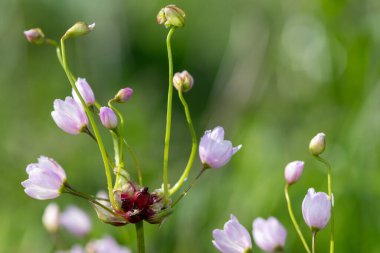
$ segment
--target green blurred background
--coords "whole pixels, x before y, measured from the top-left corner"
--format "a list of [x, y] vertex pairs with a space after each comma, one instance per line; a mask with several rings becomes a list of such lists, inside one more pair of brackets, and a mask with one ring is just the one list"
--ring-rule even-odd
[[[25, 167], [43, 154], [54, 158], [64, 167], [73, 186], [90, 194], [105, 188], [106, 181], [98, 149], [87, 136], [69, 136], [56, 127], [50, 115], [54, 98], [63, 98], [72, 93], [52, 47], [29, 45], [21, 32], [32, 27], [41, 27], [47, 36], [57, 39], [76, 21], [96, 22], [95, 32], [67, 43], [68, 58], [75, 75], [86, 78], [103, 104], [124, 86], [131, 86], [135, 92], [133, 99], [119, 108], [125, 113], [128, 139], [135, 149], [142, 165], [146, 184], [152, 189], [158, 188], [161, 183], [167, 85], [166, 29], [156, 24], [155, 17], [161, 7], [173, 2], [187, 12], [186, 27], [175, 32], [173, 39], [175, 71], [186, 69], [195, 77], [195, 87], [186, 95], [199, 137], [207, 129], [220, 125], [225, 127], [227, 137], [235, 144], [243, 144], [243, 148], [226, 167], [206, 173], [166, 223], [160, 227], [146, 224], [147, 252], [216, 252], [211, 243], [213, 228], [222, 228], [232, 212], [251, 231], [253, 218], [275, 216], [288, 228], [286, 252], [303, 252], [302, 246], [291, 224], [283, 194], [283, 167], [292, 160], [305, 160], [306, 167], [301, 181], [291, 188], [291, 196], [296, 215], [305, 234], [309, 232], [302, 219], [301, 204], [308, 187], [314, 187], [319, 191], [327, 191], [326, 169], [309, 155], [307, 147], [312, 136], [321, 131], [326, 132], [328, 145], [324, 157], [333, 164], [333, 189], [335, 194], [336, 252], [380, 252], [380, 155], [380, 81], [380, 4], [378, 0], [320, 0], [240, 0], [178, 1], [82, 0], [51, 1], [47, 0], [0, 0], [0, 113], [1, 165], [0, 252], [42, 253], [51, 251], [53, 242], [41, 224], [41, 216], [48, 201], [35, 201], [24, 194], [20, 182], [26, 179]], [[175, 95], [170, 159], [170, 181], [174, 183], [186, 163], [190, 148], [190, 138], [181, 104]], [[73, 202], [91, 214], [94, 228], [90, 236], [95, 238], [108, 233], [135, 250], [134, 227], [114, 228], [100, 222], [89, 205], [71, 196], [65, 195], [55, 200], [62, 208]], [[327, 229], [320, 233], [317, 243], [317, 252], [327, 252], [329, 234]], [[86, 242], [88, 238], [77, 240], [62, 232], [68, 245]], [[196, 173], [201, 164], [197, 160], [191, 175]], [[255, 245], [254, 252], [262, 252]]]

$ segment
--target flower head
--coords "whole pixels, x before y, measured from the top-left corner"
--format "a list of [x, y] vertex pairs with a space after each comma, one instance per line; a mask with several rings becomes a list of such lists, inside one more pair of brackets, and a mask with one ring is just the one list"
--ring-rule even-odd
[[257, 245], [263, 250], [270, 253], [278, 251], [281, 251], [284, 247], [287, 235], [287, 233], [284, 227], [277, 219], [273, 217], [269, 217], [267, 220], [260, 218], [255, 219], [253, 223], [253, 237]]
[[115, 129], [117, 126], [118, 121], [115, 113], [111, 108], [107, 107], [101, 107], [100, 110], [99, 114], [101, 121], [102, 125], [108, 129]]
[[26, 31], [24, 31], [24, 34], [26, 38], [30, 43], [37, 44], [37, 45], [42, 44], [45, 40], [45, 36], [41, 29], [39, 28], [34, 28]]
[[118, 91], [118, 92], [115, 96], [114, 101], [119, 103], [123, 103], [127, 101], [132, 97], [133, 93], [133, 89], [128, 87], [127, 87]]
[[242, 145], [237, 146], [233, 147], [231, 142], [227, 140], [224, 140], [224, 129], [218, 126], [211, 131], [211, 130], [206, 131], [203, 137], [201, 138], [199, 146], [199, 154], [203, 165], [207, 168], [219, 168], [225, 165], [231, 158], [242, 146]]
[[50, 203], [45, 209], [44, 214], [43, 212], [42, 222], [47, 231], [51, 233], [55, 233], [58, 231], [60, 223], [60, 213], [59, 206], [55, 203]]
[[219, 251], [223, 253], [243, 253], [252, 248], [252, 244], [250, 236], [248, 232], [245, 227], [241, 225], [235, 216], [231, 214], [230, 220], [225, 223], [223, 230], [217, 229], [213, 230], [213, 236], [214, 240], [212, 242]]
[[60, 195], [66, 181], [66, 176], [65, 172], [62, 168], [57, 162], [52, 159], [47, 157], [42, 156], [38, 159], [38, 163], [29, 164], [26, 169], [27, 174], [29, 175], [29, 179], [26, 180], [21, 183], [25, 190], [24, 190], [26, 194], [33, 198], [42, 200], [55, 198]]
[[331, 203], [329, 198], [327, 194], [323, 192], [317, 192], [312, 188], [310, 188], [307, 193], [303, 201], [302, 206], [302, 211], [304, 219], [306, 223], [313, 231], [317, 231], [322, 229], [328, 224], [331, 214]]
[[88, 124], [88, 119], [86, 115], [85, 111], [82, 105], [77, 103], [72, 97], [67, 97], [64, 101], [57, 98], [54, 102], [54, 110], [51, 114], [55, 122], [58, 126], [60, 128], [67, 133], [75, 135], [80, 133], [84, 131]]
[[[95, 102], [95, 97], [93, 92], [90, 86], [86, 80], [85, 78], [78, 78], [75, 84], [79, 92], [87, 106], [93, 105]], [[79, 104], [81, 104], [81, 102], [77, 94], [73, 88], [72, 93], [72, 95], [75, 101]]]
[[185, 20], [186, 16], [184, 11], [178, 7], [174, 5], [169, 5], [161, 9], [157, 16], [157, 23], [160, 24], [164, 24], [166, 28], [175, 27], [183, 27], [185, 23]]
[[315, 136], [314, 136], [310, 142], [309, 147], [309, 151], [310, 149], [311, 154], [317, 156], [323, 153], [325, 149], [326, 146], [325, 135], [324, 133], [319, 133]]
[[177, 90], [181, 90], [182, 92], [186, 92], [190, 90], [193, 86], [194, 82], [194, 79], [193, 78], [188, 71], [184, 70], [185, 71], [175, 73], [174, 77], [173, 78], [173, 84], [174, 86]]
[[125, 247], [120, 246], [115, 240], [115, 239], [108, 235], [104, 236], [103, 237], [103, 238], [97, 240], [93, 240], [89, 242], [86, 246], [86, 252], [107, 253], [131, 253], [131, 250]]
[[298, 181], [301, 176], [304, 169], [304, 162], [302, 161], [295, 161], [291, 162], [286, 165], [284, 173], [287, 184], [291, 185], [292, 184]]
[[89, 233], [91, 229], [91, 222], [89, 216], [81, 209], [75, 206], [72, 205], [67, 207], [61, 215], [60, 222], [61, 225], [74, 235], [80, 237], [82, 237]]

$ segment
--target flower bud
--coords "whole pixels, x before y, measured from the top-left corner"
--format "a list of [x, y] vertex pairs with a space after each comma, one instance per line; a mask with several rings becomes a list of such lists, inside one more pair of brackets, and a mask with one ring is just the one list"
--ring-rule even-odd
[[326, 144], [325, 139], [325, 134], [323, 133], [318, 133], [315, 137], [314, 136], [310, 142], [309, 147], [309, 151], [310, 149], [311, 154], [317, 156], [323, 153], [325, 149]]
[[331, 214], [331, 203], [329, 198], [327, 194], [323, 192], [317, 192], [312, 188], [310, 188], [307, 193], [303, 201], [302, 206], [302, 211], [305, 222], [313, 231], [318, 231], [324, 228], [328, 224]]
[[186, 17], [185, 12], [181, 9], [174, 5], [169, 5], [161, 9], [157, 16], [157, 23], [160, 24], [164, 24], [166, 28], [175, 27], [183, 27], [185, 23], [185, 19]]
[[71, 37], [76, 37], [85, 35], [90, 32], [95, 28], [95, 23], [88, 25], [84, 22], [77, 22], [70, 28], [69, 28], [63, 36], [62, 38], [63, 40], [67, 39]]
[[287, 164], [285, 168], [285, 173], [284, 171], [286, 182], [290, 185], [298, 181], [302, 174], [304, 167], [304, 162], [302, 161], [294, 161], [292, 162]]
[[128, 222], [122, 217], [108, 211], [113, 209], [110, 202], [108, 200], [107, 202], [108, 196], [108, 194], [104, 191], [99, 191], [96, 196], [97, 198], [101, 198], [101, 200], [98, 200], [99, 203], [108, 208], [109, 209], [105, 209], [104, 207], [94, 204], [92, 204], [96, 212], [98, 217], [102, 222], [116, 226], [122, 226], [127, 224]]
[[123, 103], [127, 101], [132, 97], [133, 93], [133, 89], [128, 87], [127, 87], [118, 91], [114, 98], [114, 101], [119, 103]]
[[[78, 78], [75, 84], [79, 92], [87, 106], [93, 105], [95, 102], [95, 97], [93, 92], [90, 86], [86, 80], [85, 78]], [[81, 104], [81, 102], [77, 94], [73, 88], [72, 90], [72, 94], [74, 99], [77, 103]]]
[[24, 31], [24, 34], [27, 40], [31, 43], [39, 45], [43, 43], [45, 40], [45, 36], [40, 28], [34, 28], [26, 31]]
[[58, 231], [60, 222], [60, 215], [59, 206], [55, 203], [50, 203], [45, 209], [45, 210], [42, 217], [42, 222], [47, 231], [51, 233], [55, 233]]
[[185, 70], [184, 71], [175, 73], [174, 77], [173, 78], [173, 83], [174, 87], [178, 90], [181, 90], [182, 92], [186, 92], [190, 90], [193, 86], [194, 80], [192, 76]]
[[115, 129], [117, 126], [118, 121], [116, 115], [112, 109], [108, 107], [101, 107], [100, 110], [99, 115], [102, 123], [105, 128], [112, 130], [110, 129]]

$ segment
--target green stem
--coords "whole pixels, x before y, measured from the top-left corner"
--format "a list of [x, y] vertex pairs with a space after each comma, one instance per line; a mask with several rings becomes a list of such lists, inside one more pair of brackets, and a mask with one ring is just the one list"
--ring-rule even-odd
[[61, 44], [62, 58], [63, 68], [67, 76], [72, 87], [76, 93], [80, 100], [84, 108], [93, 130], [101, 153], [105, 169], [105, 171], [107, 179], [108, 191], [111, 204], [115, 209], [117, 206], [114, 197], [112, 185], [112, 178], [111, 171], [109, 167], [109, 164], [105, 148], [98, 129], [95, 122], [93, 117], [92, 116], [91, 112], [83, 99], [75, 84], [75, 80], [73, 80], [67, 64], [66, 57], [64, 40], [62, 38], [61, 40]]
[[315, 232], [312, 232], [312, 253], [315, 253], [315, 241], [317, 232], [313, 231]]
[[138, 175], [139, 184], [142, 185], [143, 185], [142, 173], [141, 168], [139, 165], [139, 163], [135, 153], [131, 146], [128, 143], [124, 137], [123, 140], [123, 141], [127, 149], [131, 156], [135, 167], [137, 171]]
[[334, 253], [334, 203], [332, 189], [332, 168], [329, 162], [321, 157], [319, 156], [315, 156], [316, 159], [325, 165], [328, 169], [327, 178], [328, 176], [328, 193], [331, 204], [331, 209], [330, 228], [330, 253]]
[[135, 226], [136, 230], [137, 242], [138, 253], [145, 253], [144, 233], [143, 221], [136, 223]]
[[200, 172], [198, 174], [191, 182], [187, 189], [183, 192], [171, 206], [172, 208], [185, 196], [186, 196], [189, 191], [193, 186], [195, 183], [204, 172], [205, 170], [206, 172], [206, 168], [202, 168]]
[[171, 47], [171, 37], [175, 30], [174, 26], [173, 28], [171, 28], [167, 36], [166, 42], [167, 46], [168, 59], [169, 65], [169, 80], [168, 95], [167, 104], [166, 127], [165, 141], [164, 152], [163, 171], [164, 197], [165, 205], [168, 204], [169, 196], [169, 191], [168, 186], [169, 188], [168, 175], [168, 170], [169, 148], [170, 139], [171, 121], [172, 107], [173, 85], [172, 83], [173, 79], [173, 63]]
[[178, 90], [178, 94], [181, 101], [183, 105], [185, 112], [187, 121], [192, 139], [192, 146], [190, 156], [187, 164], [183, 173], [178, 181], [170, 190], [169, 194], [172, 195], [179, 189], [187, 178], [191, 169], [196, 155], [197, 147], [197, 139], [196, 135], [192, 121], [188, 105], [183, 96], [182, 90]]
[[295, 229], [296, 229], [297, 232], [299, 237], [301, 240], [306, 251], [306, 252], [310, 253], [310, 250], [308, 245], [304, 237], [296, 220], [294, 216], [290, 199], [288, 189], [291, 186], [288, 184], [286, 184], [285, 189], [285, 197], [287, 202], [288, 210], [289, 214]]

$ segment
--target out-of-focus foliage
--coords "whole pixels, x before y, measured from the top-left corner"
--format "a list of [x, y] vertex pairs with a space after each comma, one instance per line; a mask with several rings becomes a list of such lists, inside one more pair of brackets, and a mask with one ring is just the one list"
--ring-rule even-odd
[[[289, 190], [296, 214], [306, 235], [309, 231], [302, 220], [301, 202], [309, 187], [314, 187], [319, 191], [327, 191], [326, 169], [310, 156], [307, 149], [310, 138], [322, 130], [327, 134], [327, 148], [324, 155], [333, 165], [333, 189], [335, 194], [336, 252], [380, 252], [380, 155], [380, 25], [380, 4], [378, 0], [344, 0], [332, 1], [288, 0], [211, 0], [207, 1], [173, 1], [187, 12], [186, 27], [175, 32], [173, 39], [175, 71], [188, 70], [195, 78], [195, 87], [186, 95], [199, 136], [207, 129], [223, 124], [228, 138], [244, 146], [231, 163], [221, 169], [207, 172], [173, 214], [160, 228], [146, 225], [147, 252], [216, 252], [211, 243], [213, 228], [221, 228], [232, 212], [250, 231], [254, 217], [276, 216], [288, 229], [286, 252], [304, 252], [287, 214], [283, 191], [284, 184], [283, 169], [287, 162], [298, 159], [306, 162], [303, 178]], [[53, 157], [65, 168], [72, 186], [93, 194], [107, 183], [97, 147], [89, 138], [83, 135], [76, 137], [66, 134], [56, 127], [50, 116], [53, 100], [70, 95], [70, 87], [51, 47], [29, 45], [21, 32], [32, 27], [41, 27], [46, 36], [57, 39], [76, 21], [96, 22], [95, 31], [88, 35], [68, 42], [68, 58], [74, 74], [87, 79], [94, 89], [97, 99], [104, 103], [126, 84], [135, 90], [133, 99], [119, 108], [125, 113], [129, 143], [134, 146], [142, 165], [146, 184], [152, 189], [159, 187], [161, 182], [167, 83], [166, 28], [155, 23], [155, 15], [168, 1], [76, 0], [55, 1], [39, 0], [0, 0], [0, 135], [1, 165], [0, 252], [50, 252], [53, 241], [42, 227], [41, 216], [48, 201], [35, 201], [24, 194], [20, 182], [26, 178], [25, 166], [42, 154]], [[174, 102], [173, 129], [170, 158], [170, 181], [174, 183], [186, 163], [190, 148], [190, 138], [181, 105], [175, 95]], [[94, 230], [90, 236], [97, 237], [109, 232], [134, 249], [135, 243], [133, 225], [119, 229], [100, 223], [88, 204], [65, 194], [57, 200], [61, 207], [73, 202], [84, 208], [93, 216]], [[327, 229], [318, 236], [318, 252], [327, 252], [329, 234]], [[67, 244], [84, 241], [62, 234]], [[196, 173], [200, 164], [197, 160], [192, 174]]]

